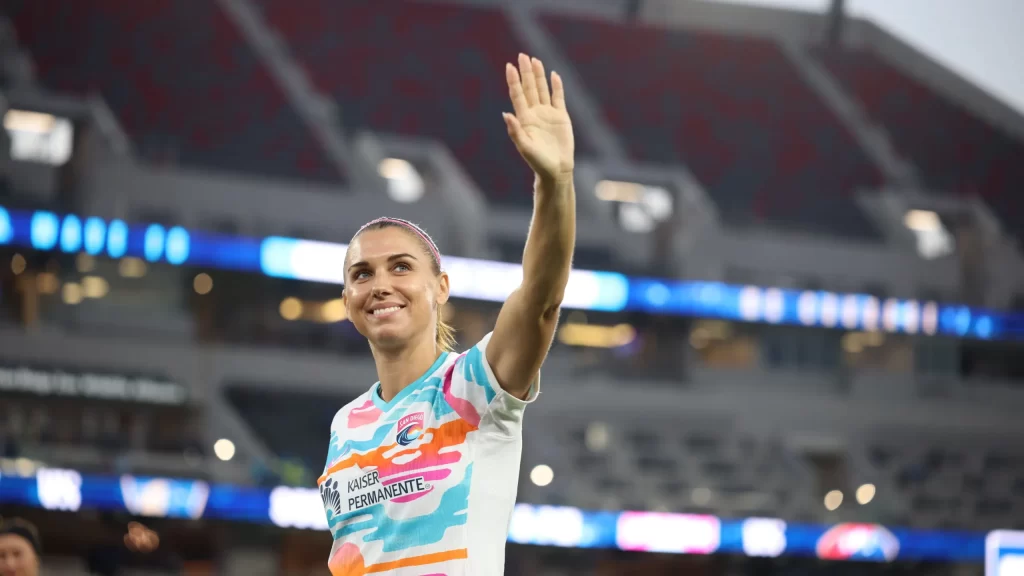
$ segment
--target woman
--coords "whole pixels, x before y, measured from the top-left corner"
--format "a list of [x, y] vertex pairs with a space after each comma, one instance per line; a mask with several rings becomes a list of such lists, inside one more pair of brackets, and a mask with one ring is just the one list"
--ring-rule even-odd
[[506, 65], [506, 77], [514, 114], [503, 114], [509, 137], [535, 174], [534, 212], [523, 258], [523, 282], [504, 303], [493, 331], [463, 355], [452, 353], [452, 331], [441, 319], [441, 309], [449, 296], [449, 278], [441, 269], [439, 252], [427, 233], [407, 221], [382, 217], [358, 230], [346, 253], [344, 300], [349, 319], [369, 342], [380, 381], [339, 411], [333, 422], [327, 464], [319, 485], [334, 543], [328, 565], [335, 576], [389, 572], [398, 576], [447, 575], [502, 575], [508, 525], [517, 490], [522, 439], [521, 425], [524, 408], [538, 396], [539, 371], [551, 343], [570, 270], [575, 237], [574, 140], [560, 76], [551, 74], [551, 90], [541, 61], [519, 54], [518, 67]]

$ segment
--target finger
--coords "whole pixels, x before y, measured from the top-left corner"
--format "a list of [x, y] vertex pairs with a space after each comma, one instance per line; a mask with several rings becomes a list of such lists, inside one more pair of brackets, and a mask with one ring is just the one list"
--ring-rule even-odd
[[509, 94], [514, 110], [517, 115], [526, 111], [529, 106], [525, 97], [520, 79], [519, 71], [510, 62], [506, 66], [506, 78], [509, 89]]
[[522, 83], [523, 90], [527, 103], [531, 106], [536, 105], [539, 101], [535, 79], [530, 58], [524, 54], [519, 53], [519, 71]]
[[532, 70], [535, 78], [540, 105], [541, 104], [547, 105], [551, 103], [550, 93], [543, 64], [538, 58], [532, 58]]
[[560, 76], [557, 72], [552, 72], [551, 77], [552, 90], [551, 101], [552, 104], [555, 108], [564, 110], [566, 107], [563, 82]]
[[514, 144], [518, 147], [524, 135], [521, 125], [516, 116], [508, 113], [503, 113], [503, 118], [505, 121], [508, 133]]

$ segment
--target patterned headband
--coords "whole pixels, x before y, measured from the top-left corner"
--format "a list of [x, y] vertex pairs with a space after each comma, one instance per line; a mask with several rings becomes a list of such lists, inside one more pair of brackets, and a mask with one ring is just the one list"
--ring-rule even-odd
[[441, 263], [441, 259], [438, 249], [432, 239], [420, 228], [411, 222], [402, 219], [387, 217], [382, 217], [373, 220], [364, 225], [356, 232], [356, 237], [366, 229], [376, 224], [387, 223], [393, 224], [404, 228], [413, 232], [420, 237], [429, 248], [436, 264], [440, 267]]

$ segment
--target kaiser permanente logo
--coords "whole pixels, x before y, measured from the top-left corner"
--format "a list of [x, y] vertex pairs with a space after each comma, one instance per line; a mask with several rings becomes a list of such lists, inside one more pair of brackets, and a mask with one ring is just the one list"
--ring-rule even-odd
[[349, 511], [354, 511], [397, 498], [428, 491], [432, 488], [422, 476], [404, 478], [382, 485], [377, 471], [375, 470], [358, 477], [347, 481], [347, 503]]
[[399, 420], [397, 428], [398, 432], [396, 438], [396, 442], [403, 446], [407, 446], [420, 437], [423, 431], [424, 415], [423, 411], [405, 416]]

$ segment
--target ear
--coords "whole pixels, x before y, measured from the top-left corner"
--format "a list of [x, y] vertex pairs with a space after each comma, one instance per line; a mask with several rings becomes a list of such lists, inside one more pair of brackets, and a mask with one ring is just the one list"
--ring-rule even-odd
[[441, 272], [438, 278], [439, 282], [439, 285], [436, 297], [436, 302], [439, 307], [444, 305], [449, 300], [450, 292], [449, 275], [445, 272]]

